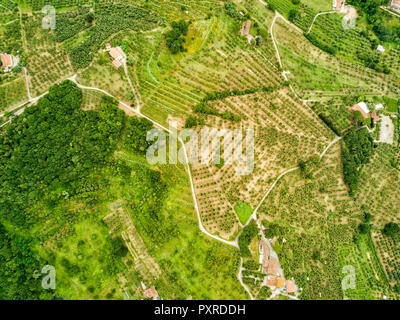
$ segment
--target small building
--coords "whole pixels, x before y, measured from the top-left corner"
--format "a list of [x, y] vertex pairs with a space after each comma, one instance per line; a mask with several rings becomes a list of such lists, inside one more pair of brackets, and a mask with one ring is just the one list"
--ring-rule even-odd
[[276, 287], [276, 279], [277, 279], [276, 277], [272, 277], [272, 278], [267, 279], [267, 286], [272, 287]]
[[343, 0], [333, 0], [333, 7], [335, 10], [342, 11], [340, 10], [344, 9], [345, 1]]
[[279, 277], [276, 279], [276, 288], [283, 288], [285, 284], [285, 283], [284, 279], [283, 279]]
[[145, 293], [148, 298], [151, 298], [156, 299], [158, 297], [158, 293], [155, 288], [154, 286], [150, 287], [149, 289], [145, 290]]
[[14, 65], [13, 56], [9, 54], [1, 54], [2, 69], [3, 68], [4, 68], [4, 72], [7, 72], [11, 70], [11, 69]]
[[241, 32], [242, 36], [247, 36], [245, 37], [249, 36], [250, 32], [251, 25], [251, 21], [249, 20], [248, 20], [244, 22], [242, 28]]
[[361, 102], [351, 107], [350, 111], [351, 110], [352, 112], [357, 111], [359, 111], [365, 119], [367, 119], [370, 112], [366, 103], [362, 102]]
[[390, 7], [396, 10], [400, 11], [400, 0], [392, 0]]
[[297, 288], [293, 280], [286, 280], [286, 292], [289, 293], [295, 293], [297, 290]]
[[378, 104], [375, 106], [375, 110], [383, 110], [384, 108], [383, 104]]
[[106, 49], [109, 50], [111, 49], [111, 44], [109, 43], [106, 44]]
[[121, 47], [116, 47], [114, 48], [110, 48], [109, 51], [110, 56], [113, 58], [113, 62], [112, 63], [114, 67], [118, 69], [120, 67], [124, 64], [126, 60], [126, 56]]
[[122, 59], [122, 56], [120, 52], [117, 48], [111, 48], [109, 52], [110, 55], [113, 59], [120, 60]]
[[385, 48], [381, 45], [378, 45], [377, 49], [376, 50], [381, 53], [384, 53], [385, 52]]

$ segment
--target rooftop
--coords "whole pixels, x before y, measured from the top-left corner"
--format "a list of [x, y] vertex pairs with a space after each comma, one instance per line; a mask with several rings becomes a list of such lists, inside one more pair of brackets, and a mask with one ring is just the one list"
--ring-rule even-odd
[[1, 57], [2, 66], [6, 68], [7, 67], [12, 65], [12, 56], [9, 54], [2, 54]]

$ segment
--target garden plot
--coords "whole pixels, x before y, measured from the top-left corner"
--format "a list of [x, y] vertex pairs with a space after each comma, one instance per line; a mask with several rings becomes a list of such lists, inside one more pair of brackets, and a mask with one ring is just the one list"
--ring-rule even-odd
[[[284, 171], [297, 166], [300, 158], [305, 160], [316, 154], [320, 154], [333, 138], [333, 134], [324, 126], [322, 122], [307, 109], [293, 98], [287, 88], [270, 93], [257, 93], [252, 95], [232, 97], [211, 103], [210, 106], [220, 111], [229, 111], [241, 117], [242, 121], [235, 123], [211, 116], [207, 117], [206, 123], [209, 128], [242, 129], [244, 138], [246, 136], [245, 129], [254, 127], [255, 135], [255, 165], [254, 170], [251, 174], [242, 176], [236, 174], [236, 170], [241, 166], [236, 164], [230, 165], [226, 164], [219, 168], [215, 165], [197, 164], [192, 167], [194, 181], [203, 223], [211, 233], [217, 233], [226, 238], [233, 236], [239, 223], [234, 211], [234, 206], [241, 201], [247, 201], [251, 207], [255, 208], [275, 179]], [[221, 158], [224, 153], [221, 149]]]

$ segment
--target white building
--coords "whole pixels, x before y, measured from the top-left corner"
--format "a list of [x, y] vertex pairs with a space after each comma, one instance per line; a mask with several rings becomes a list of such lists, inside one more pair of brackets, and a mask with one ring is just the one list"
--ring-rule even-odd
[[378, 52], [383, 53], [385, 52], [385, 48], [381, 45], [378, 45], [377, 50]]
[[394, 10], [400, 11], [400, 0], [392, 0], [391, 4], [391, 8], [396, 9]]

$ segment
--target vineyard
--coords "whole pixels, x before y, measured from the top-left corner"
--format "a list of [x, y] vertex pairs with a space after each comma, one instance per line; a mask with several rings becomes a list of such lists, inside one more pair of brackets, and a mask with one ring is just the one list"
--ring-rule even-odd
[[374, 245], [369, 234], [367, 235], [363, 235], [358, 239], [356, 243], [348, 244], [342, 244], [338, 246], [339, 266], [341, 268], [348, 266], [354, 267], [354, 270], [356, 274], [355, 287], [343, 290], [344, 299], [361, 300], [370, 300], [381, 299], [385, 296], [392, 300], [395, 296], [389, 289], [386, 277], [381, 267], [380, 261], [376, 255]]

